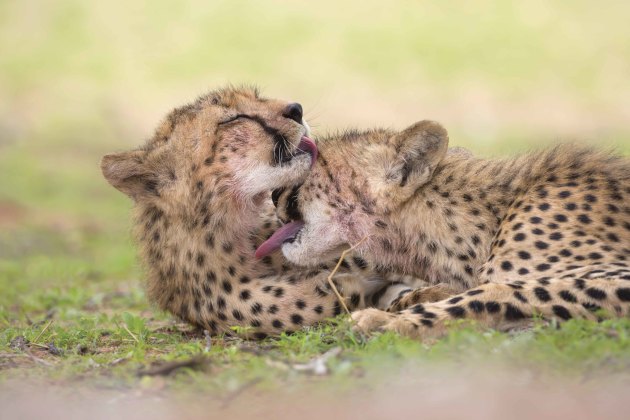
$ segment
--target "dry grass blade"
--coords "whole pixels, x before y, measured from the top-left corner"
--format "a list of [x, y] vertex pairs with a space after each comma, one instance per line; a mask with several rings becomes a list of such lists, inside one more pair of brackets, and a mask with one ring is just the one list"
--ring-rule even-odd
[[125, 331], [131, 336], [136, 343], [140, 343], [140, 342], [136, 335], [131, 332], [127, 326], [123, 323], [122, 326]]
[[51, 319], [44, 327], [40, 332], [37, 337], [33, 340], [33, 343], [37, 343], [38, 341], [44, 333], [50, 326], [53, 322], [54, 320]]
[[340, 257], [334, 269], [327, 278], [328, 283], [332, 289], [346, 313], [350, 315], [350, 311], [345, 303], [345, 299], [341, 295], [338, 290], [333, 281], [333, 278], [336, 273], [341, 265], [345, 257], [368, 238], [368, 236], [364, 236], [359, 242], [347, 249], [342, 252]]

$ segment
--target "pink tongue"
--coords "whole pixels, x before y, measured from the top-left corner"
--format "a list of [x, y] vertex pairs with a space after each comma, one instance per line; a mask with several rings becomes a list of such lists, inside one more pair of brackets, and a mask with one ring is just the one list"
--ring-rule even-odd
[[312, 160], [311, 163], [311, 168], [317, 159], [318, 155], [318, 150], [316, 145], [309, 137], [303, 136], [297, 148], [302, 151], [307, 152], [311, 155]]
[[304, 223], [300, 221], [294, 221], [286, 224], [276, 231], [272, 236], [259, 246], [255, 253], [255, 257], [259, 259], [263, 258], [281, 247], [285, 240], [295, 235], [304, 225]]

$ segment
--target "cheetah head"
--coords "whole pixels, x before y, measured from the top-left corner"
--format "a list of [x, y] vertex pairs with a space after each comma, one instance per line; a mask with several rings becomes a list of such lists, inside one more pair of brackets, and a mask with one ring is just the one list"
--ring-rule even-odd
[[304, 179], [317, 156], [317, 147], [309, 137], [309, 127], [303, 119], [302, 108], [299, 104], [261, 97], [254, 88], [228, 88], [208, 93], [191, 104], [178, 108], [171, 112], [145, 145], [137, 149], [104, 156], [101, 164], [102, 172], [109, 183], [136, 201], [174, 210], [189, 208], [201, 191], [222, 192], [224, 197], [243, 203], [251, 203], [265, 196], [271, 190], [286, 184], [300, 182]]
[[347, 132], [341, 135], [324, 138], [319, 141], [320, 156], [305, 181], [297, 184], [285, 184], [284, 188], [274, 191], [272, 196], [279, 215], [287, 223], [257, 249], [256, 256], [260, 258], [280, 248], [287, 259], [298, 265], [316, 265], [329, 258], [338, 257], [342, 249], [358, 242], [370, 234], [372, 228], [400, 210], [415, 192], [430, 180], [436, 168], [445, 155], [448, 147], [448, 134], [440, 124], [430, 121], [421, 121], [399, 132], [384, 130], [374, 130], [363, 132]]

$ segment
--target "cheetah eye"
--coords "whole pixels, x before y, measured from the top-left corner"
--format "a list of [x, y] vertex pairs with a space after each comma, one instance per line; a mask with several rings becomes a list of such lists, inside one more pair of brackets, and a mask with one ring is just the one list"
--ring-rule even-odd
[[218, 125], [222, 125], [230, 123], [235, 121], [245, 116], [241, 114], [237, 114], [231, 117], [226, 120], [222, 121], [219, 122]]

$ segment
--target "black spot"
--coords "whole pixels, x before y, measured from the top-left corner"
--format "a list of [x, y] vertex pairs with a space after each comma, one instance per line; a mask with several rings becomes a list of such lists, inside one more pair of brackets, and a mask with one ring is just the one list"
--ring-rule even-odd
[[528, 269], [523, 267], [518, 270], [518, 274], [521, 275], [525, 275], [529, 274], [529, 270]]
[[562, 239], [563, 237], [562, 233], [560, 232], [554, 232], [549, 235], [549, 239], [557, 241]]
[[616, 234], [612, 233], [608, 233], [607, 236], [608, 239], [613, 242], [620, 242], [619, 238]]
[[564, 320], [568, 320], [572, 318], [571, 314], [570, 313], [566, 308], [560, 305], [553, 305], [552, 308], [553, 313], [558, 317]]
[[240, 292], [239, 297], [241, 300], [245, 301], [249, 299], [250, 299], [251, 295], [250, 291], [245, 289]]
[[240, 311], [236, 310], [233, 310], [232, 314], [235, 319], [240, 321], [241, 320], [243, 319], [243, 316]]
[[225, 309], [226, 305], [226, 302], [224, 298], [222, 297], [218, 297], [217, 300], [217, 305], [219, 309]]
[[279, 309], [277, 305], [274, 304], [270, 306], [269, 307], [267, 311], [269, 312], [267, 313], [273, 314], [277, 313]]
[[513, 240], [518, 241], [522, 241], [526, 239], [526, 235], [523, 233], [519, 233], [515, 235], [514, 234]]
[[374, 225], [380, 228], [386, 228], [387, 226], [387, 225], [384, 221], [380, 220], [377, 220]]
[[341, 312], [341, 306], [339, 302], [337, 301], [335, 301], [333, 308], [333, 316], [336, 316], [340, 314]]
[[557, 214], [554, 216], [554, 220], [560, 223], [567, 222], [567, 220], [568, 220], [566, 216], [562, 214]]
[[550, 207], [551, 206], [547, 203], [543, 203], [538, 206], [539, 210], [543, 211], [547, 211]]
[[207, 233], [205, 239], [206, 244], [209, 248], [213, 248], [214, 246], [214, 237], [212, 233]]
[[466, 293], [467, 295], [472, 296], [477, 295], [483, 293], [483, 290], [479, 289], [473, 289], [475, 290], [471, 290]]
[[541, 287], [538, 287], [534, 288], [534, 293], [537, 298], [542, 302], [549, 302], [551, 299], [551, 297], [547, 290]]
[[461, 318], [465, 316], [465, 309], [460, 306], [452, 306], [445, 309], [453, 318]]
[[255, 315], [261, 312], [262, 312], [263, 308], [261, 304], [257, 302], [250, 307], [251, 312]]
[[424, 313], [425, 310], [423, 305], [421, 304], [417, 304], [409, 308], [413, 314], [419, 314]]
[[489, 313], [496, 313], [500, 311], [501, 307], [499, 303], [494, 301], [489, 301], [485, 303], [485, 307], [486, 309]]
[[585, 281], [582, 279], [578, 278], [574, 280], [574, 286], [579, 290], [583, 290], [585, 287]]
[[566, 290], [563, 290], [559, 292], [559, 295], [564, 301], [572, 303], [576, 303], [577, 301], [577, 299], [575, 295], [570, 292]]
[[589, 216], [585, 214], [582, 214], [577, 217], [578, 221], [583, 224], [589, 224], [592, 222]]
[[297, 314], [292, 314], [291, 317], [291, 322], [296, 325], [301, 325], [303, 322], [303, 318], [301, 315]]
[[306, 306], [306, 302], [303, 300], [300, 299], [296, 301], [296, 307], [301, 310], [305, 308]]
[[567, 190], [564, 190], [559, 193], [558, 192], [558, 197], [561, 198], [567, 198], [571, 196], [571, 192]]
[[528, 301], [519, 291], [515, 291], [514, 294], [513, 294], [516, 299], [524, 303], [527, 303]]
[[247, 276], [241, 276], [239, 280], [240, 283], [242, 284], [246, 284], [251, 282], [251, 279]]
[[548, 248], [549, 246], [546, 242], [540, 241], [536, 241], [534, 244], [534, 246], [538, 249], [543, 250]]
[[429, 328], [433, 327], [433, 322], [431, 320], [425, 319], [421, 319], [420, 322], [425, 326]]
[[507, 261], [503, 261], [501, 264], [501, 269], [505, 271], [509, 271], [512, 270], [513, 266], [511, 262]]
[[529, 252], [525, 251], [519, 251], [518, 254], [519, 258], [524, 259], [522, 260], [527, 260], [531, 259], [531, 255]]
[[596, 252], [593, 252], [588, 254], [588, 258], [591, 259], [597, 260], [598, 259], [602, 259], [603, 257], [602, 255]]
[[363, 259], [359, 257], [353, 257], [353, 260], [355, 264], [356, 265], [360, 268], [362, 269], [366, 269], [368, 266], [367, 262]]
[[592, 298], [597, 300], [601, 300], [606, 299], [607, 295], [606, 292], [600, 289], [592, 287], [589, 288], [585, 290], [585, 292], [588, 296]]
[[274, 319], [272, 322], [273, 327], [277, 329], [281, 329], [284, 325], [283, 322], [277, 319]]
[[457, 297], [454, 297], [449, 300], [448, 301], [449, 304], [455, 304], [459, 302], [464, 298], [460, 296], [455, 296]]
[[601, 306], [594, 304], [590, 302], [586, 302], [582, 303], [582, 305], [583, 307], [591, 312], [595, 312], [601, 309]]
[[535, 224], [540, 224], [542, 222], [542, 218], [541, 218], [537, 216], [534, 216], [529, 219], [530, 223]]
[[278, 298], [282, 297], [284, 294], [284, 289], [280, 287], [277, 287], [274, 291], [274, 296]]
[[484, 308], [484, 303], [478, 300], [473, 300], [468, 303], [468, 305], [469, 309], [476, 313], [480, 313], [483, 312]]
[[520, 310], [516, 307], [509, 303], [505, 304], [506, 309], [505, 316], [508, 321], [515, 321], [520, 320], [526, 318], [526, 315]]
[[630, 302], [630, 288], [620, 288], [616, 290], [616, 294], [619, 299], [624, 302]]
[[323, 312], [323, 308], [322, 305], [318, 305], [313, 309], [315, 313], [320, 314], [324, 313]]
[[230, 294], [232, 291], [232, 284], [227, 281], [223, 281], [222, 284], [223, 290], [228, 294]]
[[546, 271], [550, 269], [551, 267], [550, 265], [546, 263], [541, 263], [543, 264], [539, 264], [535, 267], [537, 271]]
[[577, 209], [577, 205], [574, 203], [568, 203], [564, 206], [566, 210], [572, 211]]

